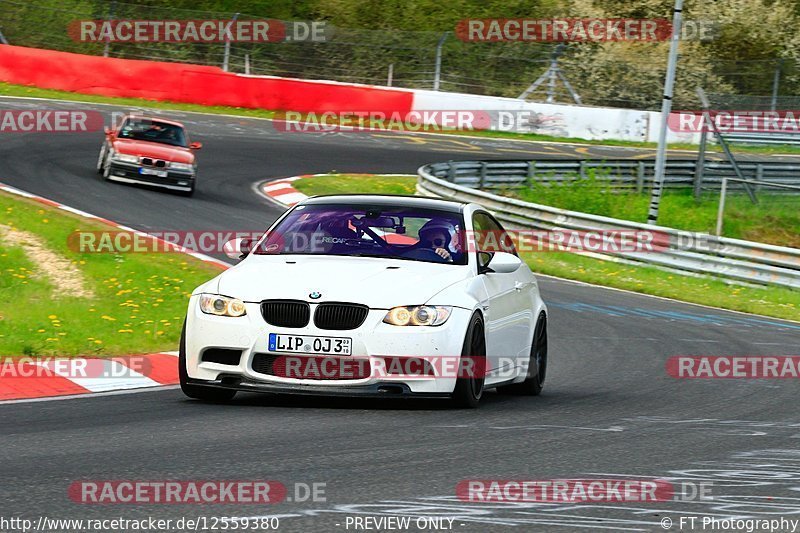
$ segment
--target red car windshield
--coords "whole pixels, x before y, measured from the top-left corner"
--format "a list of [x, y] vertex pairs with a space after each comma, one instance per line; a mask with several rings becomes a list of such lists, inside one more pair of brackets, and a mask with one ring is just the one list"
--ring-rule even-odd
[[146, 119], [134, 119], [128, 118], [120, 128], [118, 138], [153, 142], [183, 147], [187, 147], [188, 145], [184, 130], [182, 127], [172, 124]]
[[280, 255], [289, 254], [312, 255], [332, 255], [387, 258], [460, 265], [467, 264], [467, 256], [461, 244], [463, 233], [463, 219], [459, 213], [406, 207], [384, 206], [376, 207], [347, 205], [311, 205], [299, 206], [286, 216], [268, 235], [253, 253], [261, 255]]

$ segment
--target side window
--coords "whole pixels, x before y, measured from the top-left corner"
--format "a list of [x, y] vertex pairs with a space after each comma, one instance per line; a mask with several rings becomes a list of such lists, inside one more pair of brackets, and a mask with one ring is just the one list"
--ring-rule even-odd
[[118, 131], [118, 137], [128, 138], [132, 137], [133, 126], [132, 122], [130, 118], [126, 118], [121, 124]]
[[477, 252], [493, 252], [502, 251], [518, 255], [510, 234], [504, 230], [500, 224], [492, 216], [485, 212], [478, 211], [473, 216], [473, 222], [474, 240]]

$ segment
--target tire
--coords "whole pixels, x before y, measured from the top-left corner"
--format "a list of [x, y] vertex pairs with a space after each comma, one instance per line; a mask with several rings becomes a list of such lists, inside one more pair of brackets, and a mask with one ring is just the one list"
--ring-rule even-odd
[[108, 156], [106, 155], [103, 162], [103, 166], [100, 172], [103, 177], [106, 181], [110, 181], [111, 168], [111, 164], [109, 160], [108, 161]]
[[188, 383], [188, 375], [186, 367], [186, 342], [185, 338], [186, 332], [186, 324], [184, 320], [181, 336], [179, 351], [179, 381], [182, 392], [188, 397], [209, 402], [221, 403], [229, 401], [237, 394], [235, 390], [210, 387]]
[[[457, 378], [456, 385], [452, 394], [451, 398], [454, 405], [461, 408], [477, 408], [482, 396], [485, 377], [482, 375], [462, 378]], [[484, 329], [483, 322], [481, 316], [477, 313], [472, 316], [466, 333], [462, 350], [462, 356], [481, 357], [485, 358], [486, 353]], [[483, 374], [486, 372], [482, 369], [479, 373]]]
[[193, 182], [190, 189], [187, 191], [179, 191], [180, 196], [189, 197], [193, 196], [193, 195], [195, 191], [195, 186], [194, 182]]
[[502, 387], [498, 387], [498, 392], [531, 396], [538, 396], [542, 391], [546, 376], [547, 362], [547, 319], [543, 312], [539, 317], [534, 333], [531, 349], [527, 375], [523, 382]]
[[103, 143], [101, 147], [96, 166], [96, 169], [99, 174], [103, 175], [106, 161], [107, 147], [106, 143]]

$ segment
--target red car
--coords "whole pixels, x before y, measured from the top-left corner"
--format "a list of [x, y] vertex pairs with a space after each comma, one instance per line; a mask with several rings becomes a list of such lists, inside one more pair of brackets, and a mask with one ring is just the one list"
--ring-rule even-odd
[[99, 154], [97, 165], [97, 170], [106, 180], [155, 186], [182, 192], [186, 195], [191, 195], [195, 189], [197, 166], [196, 158], [193, 152], [201, 148], [202, 144], [198, 142], [190, 142], [183, 125], [177, 122], [156, 118], [129, 115], [124, 118], [116, 129], [105, 128], [106, 137]]

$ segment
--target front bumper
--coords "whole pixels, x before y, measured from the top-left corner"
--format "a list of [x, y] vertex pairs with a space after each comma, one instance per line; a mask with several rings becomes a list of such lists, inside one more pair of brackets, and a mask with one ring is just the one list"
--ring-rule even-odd
[[238, 375], [220, 374], [217, 380], [208, 381], [189, 379], [189, 383], [217, 388], [230, 389], [239, 391], [278, 394], [293, 394], [309, 396], [326, 396], [380, 398], [403, 397], [426, 398], [446, 398], [450, 396], [450, 392], [414, 392], [406, 383], [392, 382], [345, 386], [302, 385], [256, 381], [251, 381]]
[[[186, 340], [186, 360], [188, 377], [194, 383], [242, 390], [319, 395], [400, 396], [410, 395], [439, 396], [452, 394], [457, 380], [453, 374], [441, 375], [437, 369], [436, 375], [394, 375], [386, 372], [386, 357], [435, 357], [456, 358], [460, 356], [471, 311], [455, 307], [447, 323], [434, 327], [403, 327], [382, 323], [387, 310], [371, 309], [362, 326], [352, 330], [325, 330], [315, 327], [313, 322], [303, 328], [283, 328], [272, 326], [263, 319], [259, 303], [247, 303], [247, 314], [237, 318], [208, 315], [201, 312], [198, 305], [199, 296], [195, 295], [190, 299], [187, 317]], [[268, 350], [268, 337], [270, 333], [312, 336], [347, 337], [352, 339], [352, 358], [368, 360], [369, 370], [366, 377], [349, 379], [298, 379], [256, 372], [253, 367], [253, 359], [258, 354], [277, 354]], [[205, 351], [214, 348], [241, 351], [237, 364], [224, 364], [201, 360]]]
[[128, 163], [113, 160], [109, 162], [110, 167], [109, 180], [127, 183], [131, 183], [142, 184], [182, 191], [190, 191], [193, 187], [195, 180], [195, 174], [190, 172], [177, 171], [173, 169], [154, 169], [157, 170], [166, 170], [167, 176], [160, 176], [145, 174], [141, 174], [141, 169], [149, 169], [153, 167], [146, 167], [140, 164]]

